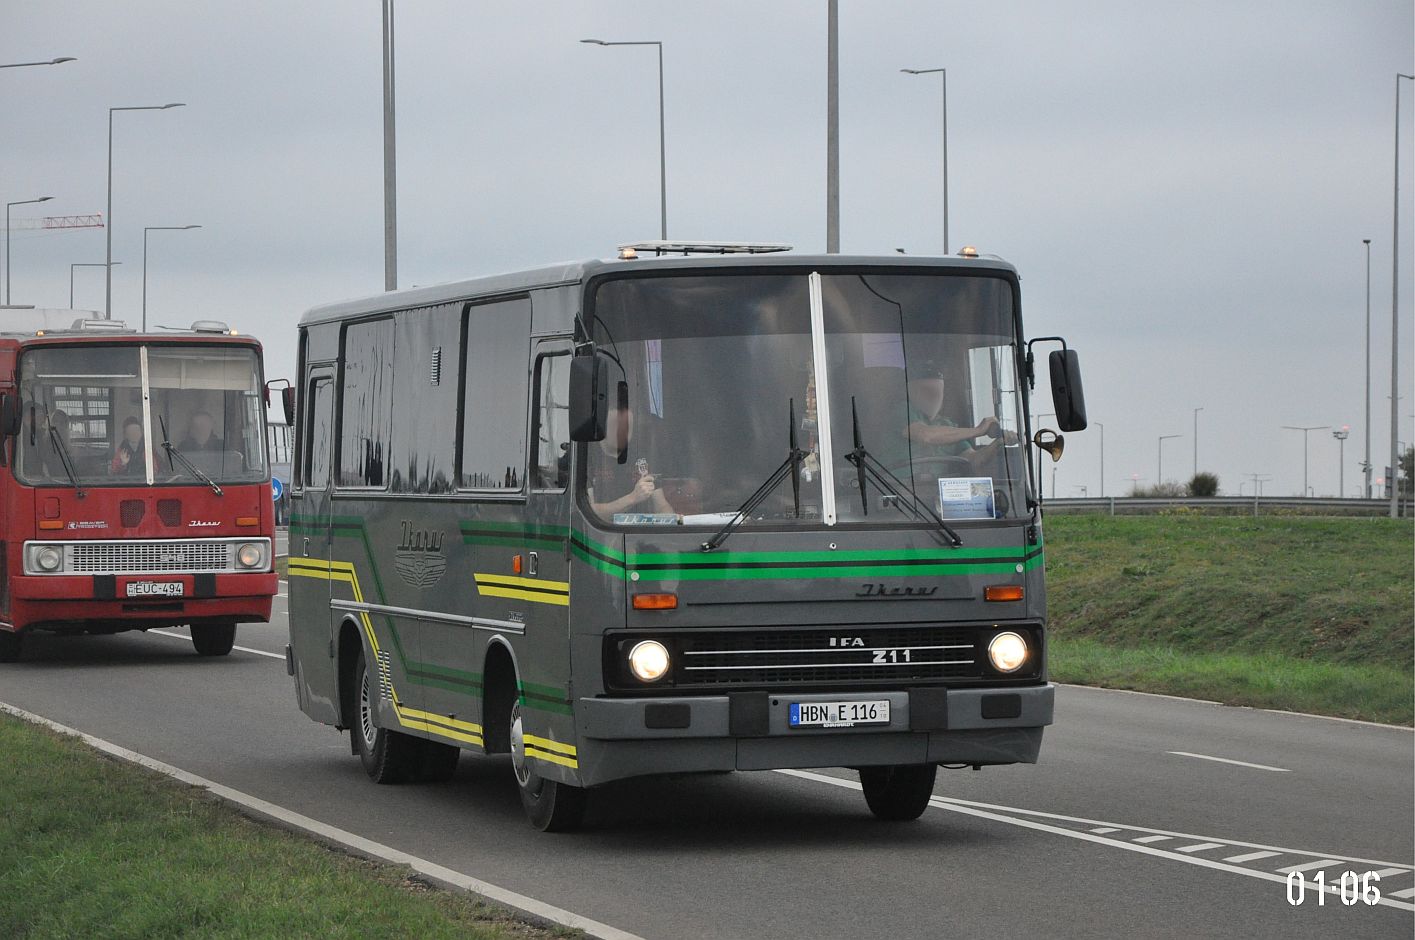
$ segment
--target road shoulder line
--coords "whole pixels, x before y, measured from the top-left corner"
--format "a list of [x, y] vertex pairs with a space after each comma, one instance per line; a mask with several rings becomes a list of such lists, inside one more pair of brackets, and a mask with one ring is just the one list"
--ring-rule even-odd
[[1057, 682], [1053, 683], [1058, 686], [1094, 691], [1144, 696], [1220, 707], [1279, 715], [1318, 719], [1369, 727], [1404, 731], [1415, 734], [1415, 727], [1375, 722], [1287, 710], [1263, 708], [1244, 705], [1232, 705], [1223, 702], [1129, 689], [1116, 688]]
[[157, 772], [190, 785], [204, 788], [213, 795], [285, 828], [296, 830], [365, 857], [394, 864], [407, 865], [420, 875], [443, 887], [471, 893], [497, 905], [512, 909], [535, 920], [580, 930], [602, 940], [643, 940], [636, 935], [467, 875], [327, 824], [64, 725], [1, 701], [0, 712], [80, 740], [95, 749], [110, 756]]

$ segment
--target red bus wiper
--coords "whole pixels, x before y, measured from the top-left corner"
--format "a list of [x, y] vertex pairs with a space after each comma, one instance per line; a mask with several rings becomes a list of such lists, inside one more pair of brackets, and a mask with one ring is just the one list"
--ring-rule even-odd
[[173, 445], [168, 438], [164, 419], [159, 418], [159, 423], [163, 436], [162, 445], [168, 456], [170, 470], [172, 457], [176, 457], [183, 465], [187, 471], [211, 488], [218, 497], [223, 495], [222, 488]]
[[708, 552], [720, 546], [737, 526], [741, 525], [751, 512], [789, 475], [792, 482], [794, 514], [800, 516], [800, 465], [807, 455], [798, 445], [794, 412], [794, 399], [789, 399], [789, 452], [786, 458], [767, 479], [741, 506], [731, 520], [707, 541], [701, 544], [702, 550]]

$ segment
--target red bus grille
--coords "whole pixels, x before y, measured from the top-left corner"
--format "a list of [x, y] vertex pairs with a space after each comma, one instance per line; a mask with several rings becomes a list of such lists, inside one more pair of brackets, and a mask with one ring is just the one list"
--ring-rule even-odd
[[145, 513], [145, 503], [140, 500], [123, 500], [120, 505], [120, 525], [125, 528], [133, 528], [138, 526], [143, 520]]
[[231, 569], [230, 544], [223, 542], [132, 542], [77, 543], [72, 546], [72, 572], [79, 573], [172, 572], [222, 571]]
[[172, 499], [162, 499], [157, 502], [157, 510], [160, 521], [166, 526], [175, 527], [181, 525], [182, 513], [182, 505], [180, 500]]

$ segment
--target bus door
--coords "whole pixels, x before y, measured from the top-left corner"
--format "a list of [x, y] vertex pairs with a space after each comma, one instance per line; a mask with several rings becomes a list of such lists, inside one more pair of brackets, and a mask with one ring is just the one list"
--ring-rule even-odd
[[301, 708], [314, 719], [331, 723], [338, 721], [337, 687], [337, 644], [334, 640], [337, 623], [330, 605], [334, 580], [331, 529], [334, 426], [333, 405], [333, 371], [326, 366], [311, 370], [302, 398], [305, 407], [301, 416], [304, 445], [297, 457], [302, 462], [295, 477], [301, 482], [297, 512], [292, 514], [289, 539], [289, 631], [297, 670], [296, 685]]

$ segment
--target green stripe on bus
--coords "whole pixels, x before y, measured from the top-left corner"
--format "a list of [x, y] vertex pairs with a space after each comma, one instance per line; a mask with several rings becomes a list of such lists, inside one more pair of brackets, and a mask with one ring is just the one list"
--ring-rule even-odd
[[1027, 571], [1042, 564], [1042, 556], [1038, 555], [1028, 561], [998, 563], [894, 566], [883, 565], [875, 566], [868, 565], [829, 567], [717, 568], [695, 569], [668, 569], [641, 571], [631, 568], [641, 581], [748, 580], [781, 579], [848, 579], [916, 576], [959, 576], [981, 574], [1003, 575], [1016, 573], [1019, 564]]

